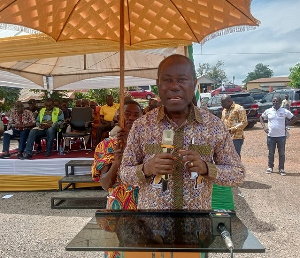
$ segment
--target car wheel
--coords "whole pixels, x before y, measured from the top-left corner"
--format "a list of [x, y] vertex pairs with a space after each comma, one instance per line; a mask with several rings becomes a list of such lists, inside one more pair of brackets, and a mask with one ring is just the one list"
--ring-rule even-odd
[[153, 97], [149, 94], [147, 94], [146, 97], [147, 100], [149, 100]]
[[249, 124], [248, 122], [247, 128], [253, 128], [255, 124], [254, 122], [250, 122]]

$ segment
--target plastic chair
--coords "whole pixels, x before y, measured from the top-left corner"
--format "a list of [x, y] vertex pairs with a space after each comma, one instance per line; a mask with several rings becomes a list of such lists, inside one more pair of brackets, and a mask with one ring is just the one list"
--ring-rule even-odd
[[[74, 107], [72, 110], [70, 124], [71, 130], [70, 132], [66, 131], [65, 133], [62, 133], [63, 141], [63, 149], [65, 149], [67, 139], [72, 139], [77, 138], [82, 139], [84, 146], [85, 151], [87, 149], [86, 144], [85, 137], [89, 135], [91, 139], [92, 137], [91, 130], [92, 132], [92, 119], [93, 121], [92, 113], [92, 109], [89, 107]], [[91, 140], [91, 148], [92, 146], [92, 138]], [[70, 150], [71, 148], [71, 140], [70, 142]]]

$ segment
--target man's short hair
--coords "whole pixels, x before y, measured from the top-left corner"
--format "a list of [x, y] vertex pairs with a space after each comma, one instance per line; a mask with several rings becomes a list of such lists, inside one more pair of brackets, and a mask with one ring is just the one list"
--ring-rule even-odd
[[193, 78], [197, 78], [195, 70], [195, 66], [193, 61], [189, 58], [183, 55], [178, 54], [174, 54], [169, 56], [168, 57], [161, 61], [158, 67], [158, 79], [159, 77], [161, 72], [161, 68], [164, 63], [165, 62], [169, 59], [173, 57], [179, 57], [186, 60], [191, 67], [192, 68]]
[[34, 99], [30, 99], [28, 102], [28, 104], [36, 104], [36, 100]]
[[140, 109], [142, 112], [142, 108], [138, 102], [131, 99], [132, 100], [129, 100], [125, 101], [124, 106], [130, 104], [137, 105]]
[[54, 100], [52, 98], [48, 98], [44, 100], [46, 101], [44, 102], [52, 102], [53, 104]]

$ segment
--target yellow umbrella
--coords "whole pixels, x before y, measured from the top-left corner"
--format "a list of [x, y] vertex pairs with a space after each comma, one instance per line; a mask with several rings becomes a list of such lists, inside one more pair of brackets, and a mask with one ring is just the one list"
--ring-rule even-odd
[[[24, 26], [40, 31], [50, 36], [56, 41], [65, 41], [75, 39], [92, 39], [107, 40], [108, 44], [112, 42], [120, 42], [120, 93], [124, 93], [124, 47], [148, 43], [163, 44], [167, 42], [172, 46], [185, 42], [203, 42], [211, 37], [234, 31], [240, 31], [249, 26], [256, 26], [260, 23], [251, 15], [250, 8], [251, 0], [145, 0], [0, 0], [0, 22]], [[121, 98], [121, 108], [123, 105]]]

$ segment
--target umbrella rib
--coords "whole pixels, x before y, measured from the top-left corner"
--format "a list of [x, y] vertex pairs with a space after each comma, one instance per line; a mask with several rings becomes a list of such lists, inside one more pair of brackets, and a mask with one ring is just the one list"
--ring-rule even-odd
[[187, 20], [186, 20], [184, 16], [173, 1], [171, 0], [170, 1], [180, 14], [181, 16], [184, 20], [192, 33], [194, 36], [196, 40], [197, 38], [197, 42], [200, 43], [200, 42], [197, 37], [196, 34], [195, 34]]
[[[226, 2], [236, 9], [242, 14], [250, 20], [255, 24], [258, 24], [246, 14], [240, 9], [237, 7], [232, 3], [231, 2], [230, 0], [225, 0]], [[251, 2], [253, 0], [249, 1]]]
[[3, 11], [12, 5], [19, 0], [15, 0], [0, 10], [1, 13]]
[[64, 24], [56, 40], [57, 42], [61, 36], [63, 31], [67, 24], [74, 11], [80, 2], [82, 0], [78, 0], [77, 2], [72, 9], [72, 10], [69, 15], [67, 19], [66, 19]]
[[127, 10], [128, 24], [129, 41], [130, 47], [132, 44], [131, 40], [131, 36], [130, 21], [130, 17], [129, 13], [130, 15], [129, 8], [129, 2], [130, 1], [126, 0], [127, 2]]

